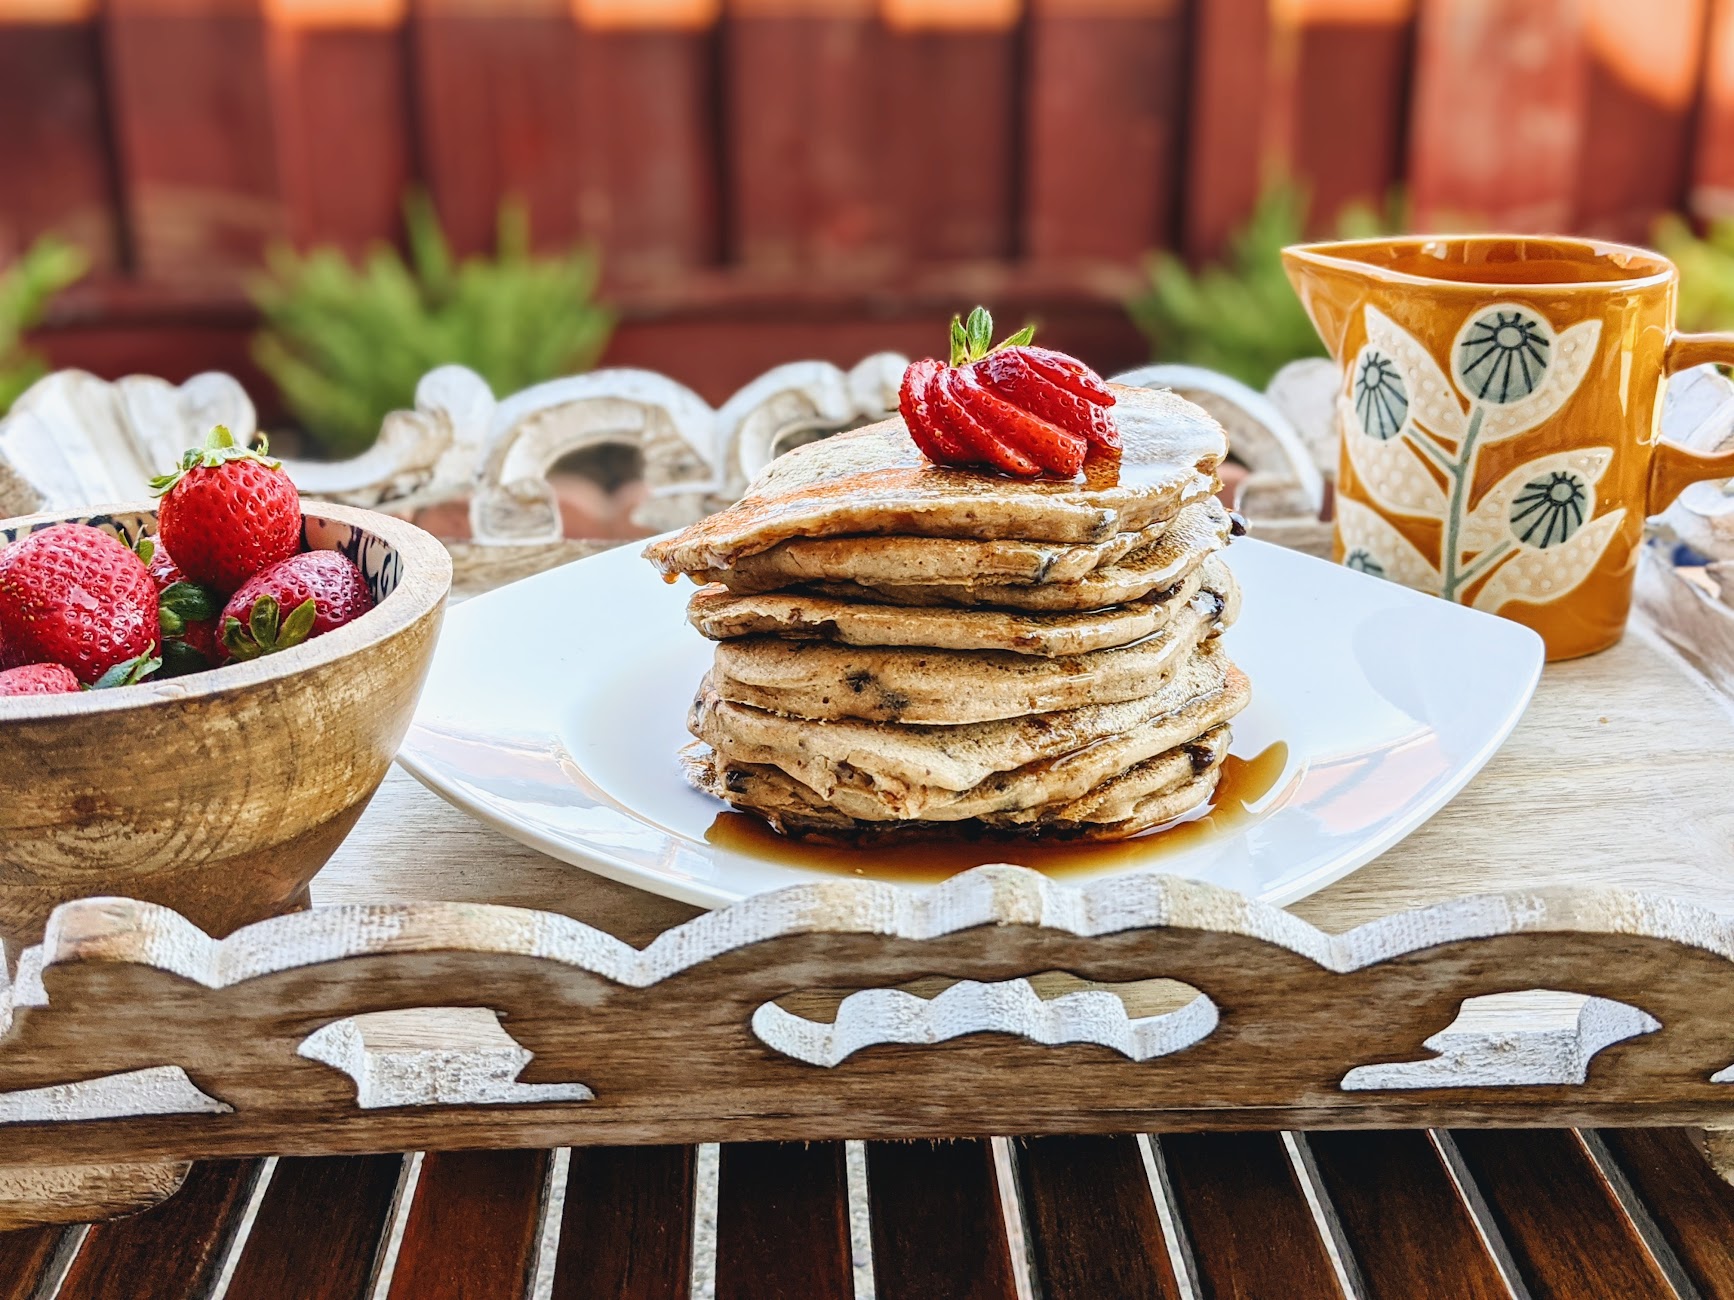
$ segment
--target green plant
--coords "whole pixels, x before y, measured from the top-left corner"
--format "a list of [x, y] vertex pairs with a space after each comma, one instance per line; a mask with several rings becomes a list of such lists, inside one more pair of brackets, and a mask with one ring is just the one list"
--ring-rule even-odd
[[1734, 328], [1734, 220], [1724, 219], [1711, 222], [1704, 238], [1699, 237], [1685, 218], [1671, 213], [1657, 220], [1653, 233], [1656, 248], [1680, 267], [1678, 319], [1681, 328], [1690, 332]]
[[[1149, 259], [1150, 288], [1126, 305], [1133, 320], [1150, 339], [1154, 356], [1164, 360], [1184, 361], [1227, 373], [1261, 390], [1278, 368], [1294, 359], [1325, 354], [1323, 346], [1286, 277], [1278, 254], [1284, 246], [1306, 239], [1307, 197], [1293, 182], [1268, 187], [1245, 225], [1231, 237], [1224, 259], [1194, 271], [1179, 256], [1163, 251]], [[1345, 239], [1370, 236], [1396, 228], [1395, 213], [1379, 214], [1366, 207], [1352, 207], [1337, 220], [1338, 234]]]
[[598, 267], [594, 253], [579, 248], [557, 256], [532, 255], [527, 210], [510, 199], [500, 209], [496, 254], [454, 261], [432, 204], [419, 192], [405, 200], [408, 261], [394, 248], [378, 247], [357, 267], [336, 249], [315, 249], [303, 255], [280, 246], [268, 258], [269, 272], [250, 287], [266, 323], [254, 341], [253, 356], [279, 387], [291, 412], [307, 432], [335, 454], [354, 454], [372, 445], [388, 412], [411, 406], [419, 378], [440, 364], [459, 363], [476, 370], [502, 396], [537, 382], [586, 369], [599, 357], [612, 328], [613, 314], [594, 300]]
[[84, 250], [46, 234], [35, 241], [14, 264], [0, 272], [0, 416], [48, 369], [44, 360], [23, 345], [23, 334], [40, 321], [51, 298], [83, 276], [90, 263]]

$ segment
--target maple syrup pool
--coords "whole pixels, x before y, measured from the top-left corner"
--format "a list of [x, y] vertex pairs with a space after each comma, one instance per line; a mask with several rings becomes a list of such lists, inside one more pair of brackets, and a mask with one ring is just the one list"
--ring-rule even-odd
[[1054, 875], [1115, 866], [1147, 866], [1154, 860], [1233, 833], [1259, 819], [1251, 807], [1272, 791], [1288, 765], [1288, 744], [1277, 741], [1248, 759], [1230, 753], [1223, 761], [1222, 773], [1210, 803], [1182, 819], [1125, 840], [1104, 843], [1031, 840], [1010, 836], [938, 839], [880, 848], [830, 845], [785, 837], [754, 815], [730, 811], [719, 814], [705, 834], [706, 842], [717, 848], [780, 863], [850, 875], [924, 883], [936, 882], [975, 866], [1009, 861]]

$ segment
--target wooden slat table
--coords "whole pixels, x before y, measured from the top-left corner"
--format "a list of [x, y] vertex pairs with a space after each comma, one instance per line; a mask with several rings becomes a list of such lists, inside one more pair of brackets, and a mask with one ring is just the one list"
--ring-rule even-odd
[[844, 1143], [724, 1145], [714, 1225], [698, 1229], [694, 1148], [540, 1151], [199, 1163], [181, 1195], [135, 1218], [96, 1226], [0, 1233], [0, 1297], [39, 1300], [360, 1300], [370, 1296], [441, 1300], [683, 1300], [825, 1300], [872, 1295], [881, 1300], [1118, 1300], [1231, 1297], [1253, 1300], [1494, 1300], [1497, 1296], [1565, 1300], [1714, 1300], [1734, 1293], [1734, 1189], [1711, 1175], [1686, 1130], [1562, 1130], [1215, 1134], [866, 1144], [864, 1185], [847, 1177]]

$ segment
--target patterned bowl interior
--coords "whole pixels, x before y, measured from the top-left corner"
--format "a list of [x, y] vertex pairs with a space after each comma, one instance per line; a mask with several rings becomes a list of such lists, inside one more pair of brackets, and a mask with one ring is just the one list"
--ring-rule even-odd
[[[351, 559], [364, 574], [376, 603], [383, 601], [398, 585], [402, 569], [400, 557], [391, 544], [374, 534], [350, 524], [327, 519], [303, 516], [303, 541], [306, 549], [338, 551]], [[117, 512], [69, 519], [40, 521], [27, 526], [0, 527], [0, 546], [9, 543], [28, 533], [42, 530], [60, 522], [83, 522], [113, 535], [131, 547], [141, 535], [155, 534], [156, 519], [153, 512]]]

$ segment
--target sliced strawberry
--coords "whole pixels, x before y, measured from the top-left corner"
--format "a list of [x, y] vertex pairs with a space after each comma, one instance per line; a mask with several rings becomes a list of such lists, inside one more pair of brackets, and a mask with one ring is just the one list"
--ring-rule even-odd
[[952, 371], [948, 379], [951, 388], [967, 411], [1000, 440], [1033, 460], [1048, 472], [1066, 477], [1075, 476], [1082, 467], [1089, 447], [1084, 439], [1008, 401], [982, 385], [971, 368], [963, 367]]
[[912, 439], [924, 456], [936, 463], [958, 465], [969, 463], [977, 458], [951, 433], [936, 405], [936, 395], [933, 391], [934, 383], [944, 367], [935, 359], [925, 359], [911, 364], [905, 371], [899, 392], [899, 408]]
[[937, 385], [942, 395], [941, 408], [957, 437], [972, 449], [975, 460], [1017, 477], [1038, 477], [1042, 471], [1041, 465], [1001, 438], [975, 416], [962, 399], [966, 371], [953, 367], [942, 371]]
[[995, 351], [973, 365], [980, 382], [991, 391], [1048, 422], [1101, 446], [1119, 447], [1119, 435], [1107, 408], [1081, 397], [1038, 372], [1025, 355], [1026, 349], [1007, 348]]
[[1095, 372], [1075, 358], [1049, 349], [1026, 345], [1018, 350], [1035, 371], [1079, 397], [1101, 406], [1112, 406], [1115, 401], [1111, 391]]

